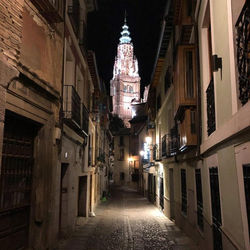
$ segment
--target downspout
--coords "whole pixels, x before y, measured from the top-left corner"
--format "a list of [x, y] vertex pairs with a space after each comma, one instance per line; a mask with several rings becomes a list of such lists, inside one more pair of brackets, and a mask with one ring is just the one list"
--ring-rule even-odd
[[196, 52], [197, 78], [197, 104], [198, 124], [198, 128], [197, 141], [198, 139], [197, 148], [197, 156], [199, 159], [203, 159], [201, 156], [200, 151], [200, 147], [202, 139], [202, 122], [201, 103], [201, 86], [200, 67], [200, 60], [199, 45], [198, 26], [198, 21], [200, 12], [201, 4], [201, 0], [200, 0], [197, 14], [197, 18], [195, 18], [195, 41], [197, 45], [196, 48]]
[[[62, 163], [62, 148], [63, 130], [63, 106], [64, 80], [64, 75], [65, 57], [65, 39], [66, 35], [65, 31], [66, 25], [66, 7], [67, 1], [68, 0], [64, 1], [63, 20], [63, 52], [62, 59], [63, 57], [62, 70], [62, 76], [61, 93], [60, 104], [61, 104], [60, 108], [59, 119], [59, 126], [61, 130], [60, 139], [59, 151], [60, 157], [60, 163]], [[59, 229], [59, 236], [61, 233], [61, 225], [62, 201], [62, 194], [60, 189], [60, 191], [59, 212], [59, 221], [58, 225]], [[62, 169], [60, 165], [60, 176], [59, 174], [60, 180], [60, 188], [61, 188], [62, 185], [61, 174]]]

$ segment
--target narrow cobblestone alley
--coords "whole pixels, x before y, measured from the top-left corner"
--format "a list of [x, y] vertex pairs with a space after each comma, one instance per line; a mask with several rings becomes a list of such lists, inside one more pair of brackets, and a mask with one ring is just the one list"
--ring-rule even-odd
[[96, 213], [96, 217], [89, 217], [84, 225], [80, 226], [70, 239], [61, 242], [58, 250], [106, 250], [110, 249], [117, 250], [121, 249], [125, 250], [130, 249], [151, 249], [158, 250], [163, 249], [184, 250], [193, 250], [198, 249], [193, 242], [176, 227], [174, 223], [166, 218], [157, 208], [147, 201], [147, 199], [139, 195], [135, 190], [127, 188], [115, 188], [112, 192], [112, 196], [107, 202], [103, 202], [97, 209]]

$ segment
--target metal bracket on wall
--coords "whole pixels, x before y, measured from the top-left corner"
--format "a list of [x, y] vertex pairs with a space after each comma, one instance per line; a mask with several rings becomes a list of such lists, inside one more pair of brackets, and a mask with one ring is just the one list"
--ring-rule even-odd
[[216, 55], [212, 55], [212, 62], [213, 68], [213, 72], [217, 72], [220, 68], [221, 74], [221, 81], [222, 79], [222, 58], [215, 54]]

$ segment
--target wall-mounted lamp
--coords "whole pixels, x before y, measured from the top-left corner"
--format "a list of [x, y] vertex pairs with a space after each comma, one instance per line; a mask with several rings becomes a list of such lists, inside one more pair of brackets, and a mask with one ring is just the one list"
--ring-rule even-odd
[[152, 140], [152, 138], [148, 136], [145, 138], [145, 141], [149, 144], [151, 144]]
[[133, 158], [129, 157], [131, 158], [128, 158], [128, 161], [131, 162], [133, 161]]
[[145, 153], [142, 149], [140, 152], [141, 157], [142, 155], [143, 157]]
[[220, 68], [221, 72], [221, 80], [222, 78], [222, 58], [215, 54], [215, 55], [212, 56], [212, 68], [213, 72], [217, 72]]

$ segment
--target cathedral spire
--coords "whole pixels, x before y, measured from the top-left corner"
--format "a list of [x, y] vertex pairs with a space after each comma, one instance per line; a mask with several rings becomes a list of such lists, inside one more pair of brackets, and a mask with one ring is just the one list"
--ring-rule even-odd
[[126, 15], [127, 17], [126, 11], [125, 9], [124, 25], [122, 27], [123, 31], [122, 29], [121, 35], [122, 35], [120, 39], [118, 40], [120, 40], [120, 44], [124, 44], [132, 42], [131, 41], [130, 32], [128, 30], [129, 27], [127, 25], [127, 20]]

